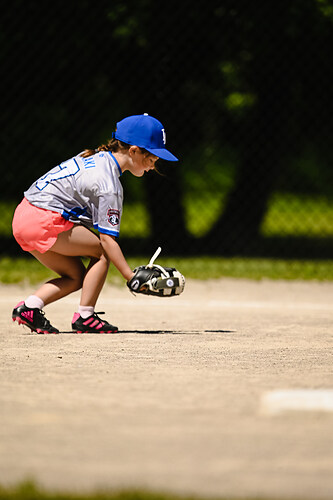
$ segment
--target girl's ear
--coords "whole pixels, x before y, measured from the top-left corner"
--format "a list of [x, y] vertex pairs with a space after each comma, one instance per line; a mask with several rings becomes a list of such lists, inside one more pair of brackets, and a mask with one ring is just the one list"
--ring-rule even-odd
[[134, 146], [130, 146], [128, 150], [128, 154], [131, 159], [132, 159], [135, 152], [135, 148]]
[[133, 145], [134, 146], [130, 146], [129, 151], [129, 152], [133, 154], [134, 153], [140, 150], [141, 149], [137, 146]]

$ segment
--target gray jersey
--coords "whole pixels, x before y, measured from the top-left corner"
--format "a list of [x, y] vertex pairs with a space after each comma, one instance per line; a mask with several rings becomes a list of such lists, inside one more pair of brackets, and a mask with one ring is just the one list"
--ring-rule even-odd
[[24, 194], [25, 198], [33, 205], [45, 209], [61, 213], [65, 219], [85, 224], [96, 229], [100, 232], [115, 236], [119, 236], [120, 223], [123, 200], [123, 189], [119, 178], [122, 172], [116, 158], [109, 152], [99, 152], [85, 159], [78, 155], [62, 163], [37, 180]]

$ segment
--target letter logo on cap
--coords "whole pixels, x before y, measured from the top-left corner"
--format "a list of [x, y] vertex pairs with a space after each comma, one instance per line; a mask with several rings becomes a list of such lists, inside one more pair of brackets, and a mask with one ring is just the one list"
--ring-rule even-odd
[[166, 133], [164, 128], [162, 128], [163, 142], [165, 146], [166, 144]]

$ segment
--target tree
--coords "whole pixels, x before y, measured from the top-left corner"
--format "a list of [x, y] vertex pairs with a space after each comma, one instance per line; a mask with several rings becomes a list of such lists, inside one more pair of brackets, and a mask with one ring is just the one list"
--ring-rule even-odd
[[[257, 239], [270, 196], [287, 164], [287, 157], [311, 140], [328, 148], [331, 133], [333, 92], [329, 77], [331, 71], [332, 19], [328, 0], [283, 0], [273, 3], [262, 0], [252, 3], [244, 0], [199, 0], [194, 3], [172, 0], [161, 3], [153, 0], [101, 1], [94, 4], [88, 1], [56, 2], [49, 7], [47, 20], [37, 1], [12, 0], [0, 20], [2, 41], [3, 95], [8, 104], [3, 111], [2, 151], [11, 152], [2, 158], [6, 196], [18, 197], [36, 176], [85, 147], [93, 147], [109, 138], [117, 120], [129, 114], [148, 113], [161, 119], [167, 131], [167, 146], [181, 159], [189, 157], [192, 148], [210, 144], [218, 147], [226, 145], [239, 153], [240, 160], [234, 184], [229, 193], [227, 203], [204, 243], [221, 252], [247, 248]], [[151, 215], [153, 242], [184, 253], [195, 246], [186, 229], [183, 200], [184, 180], [181, 164], [161, 164], [163, 176], [151, 175], [144, 179], [146, 201]], [[232, 92], [251, 95], [251, 104], [240, 115], [225, 104]], [[234, 68], [238, 78], [228, 80], [225, 67]]]
[[237, 146], [240, 152], [240, 163], [235, 184], [229, 195], [226, 206], [207, 238], [211, 245], [219, 242], [219, 250], [236, 252], [243, 249], [250, 250], [257, 245], [261, 225], [272, 192], [282, 172], [286, 175], [285, 165], [289, 157], [299, 151], [303, 143], [311, 137], [319, 136], [332, 120], [332, 115], [326, 117], [326, 126], [317, 118], [325, 113], [322, 96], [320, 90], [326, 88], [323, 84], [325, 69], [330, 58], [327, 48], [332, 40], [332, 30], [325, 29], [328, 23], [318, 8], [318, 1], [284, 1], [271, 3], [263, 1], [256, 4], [256, 10], [249, 12], [244, 6], [238, 12], [244, 24], [250, 18], [251, 20], [242, 48], [251, 54], [251, 63], [243, 75], [244, 81], [248, 83], [255, 97], [255, 105], [240, 127]]

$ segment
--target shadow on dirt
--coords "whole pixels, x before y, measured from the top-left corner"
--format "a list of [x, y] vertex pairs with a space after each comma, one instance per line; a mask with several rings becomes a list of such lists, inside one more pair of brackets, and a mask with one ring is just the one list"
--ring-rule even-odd
[[227, 330], [191, 330], [187, 331], [179, 330], [180, 331], [174, 330], [138, 330], [122, 330], [115, 333], [109, 333], [111, 334], [105, 333], [79, 333], [71, 331], [62, 331], [58, 333], [63, 334], [86, 335], [106, 335], [133, 334], [156, 335], [184, 335], [188, 334], [192, 335], [194, 334], [199, 335], [197, 334], [214, 333], [223, 333], [221, 334], [230, 333], [235, 333], [235, 331]]

